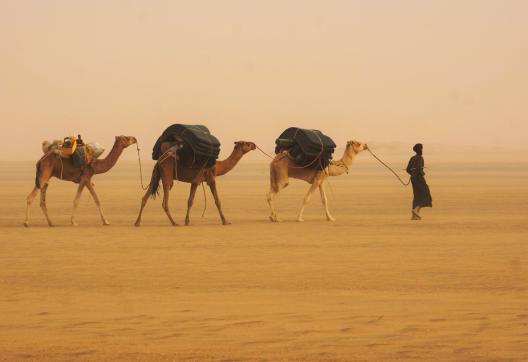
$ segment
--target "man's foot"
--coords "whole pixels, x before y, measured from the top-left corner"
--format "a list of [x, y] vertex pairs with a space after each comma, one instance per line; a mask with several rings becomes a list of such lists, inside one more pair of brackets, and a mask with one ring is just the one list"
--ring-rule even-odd
[[415, 211], [413, 209], [412, 213], [412, 217], [411, 220], [420, 220], [422, 219], [420, 215]]

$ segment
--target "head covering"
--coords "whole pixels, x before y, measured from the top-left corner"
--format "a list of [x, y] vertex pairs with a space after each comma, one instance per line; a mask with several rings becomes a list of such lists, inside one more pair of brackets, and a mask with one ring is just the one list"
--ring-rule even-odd
[[413, 147], [413, 151], [420, 155], [422, 155], [423, 147], [424, 146], [420, 143], [418, 143]]

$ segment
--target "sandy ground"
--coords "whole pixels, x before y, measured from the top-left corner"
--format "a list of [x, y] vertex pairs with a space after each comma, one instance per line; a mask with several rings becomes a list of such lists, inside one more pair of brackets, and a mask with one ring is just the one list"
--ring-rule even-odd
[[[33, 163], [0, 163], [0, 360], [209, 360], [411, 360], [528, 360], [528, 165], [432, 165], [428, 175], [434, 199], [434, 208], [425, 210], [423, 222], [409, 221], [410, 189], [401, 188], [389, 174], [364, 159], [358, 159], [351, 174], [331, 179], [330, 202], [336, 223], [325, 222], [319, 197], [314, 197], [305, 215], [305, 224], [293, 221], [307, 186], [297, 180], [279, 197], [278, 205], [283, 224], [271, 224], [267, 219], [267, 163], [242, 161], [238, 168], [218, 181], [226, 215], [233, 225], [221, 226], [210, 196], [206, 219], [200, 219], [204, 198], [199, 190], [190, 227], [170, 227], [158, 199], [148, 204], [141, 229], [133, 227], [141, 196], [136, 164], [122, 162], [110, 173], [93, 179], [111, 225], [103, 228], [87, 192], [82, 199], [77, 228], [68, 226], [75, 186], [55, 179], [48, 193], [49, 211], [57, 227], [48, 228], [36, 202], [32, 209], [32, 228], [22, 228], [26, 196], [33, 184]], [[188, 184], [176, 184], [171, 200], [172, 213], [183, 223]]]

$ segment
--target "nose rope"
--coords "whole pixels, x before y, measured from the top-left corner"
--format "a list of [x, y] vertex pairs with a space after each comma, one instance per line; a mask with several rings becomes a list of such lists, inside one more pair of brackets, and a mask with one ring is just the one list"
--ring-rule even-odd
[[266, 156], [270, 158], [271, 159], [275, 158], [273, 157], [269, 154], [263, 150], [257, 145], [255, 143], [256, 148], [262, 153]]
[[141, 160], [140, 155], [140, 150], [137, 140], [136, 142], [136, 146], [137, 150], [139, 167], [140, 181], [140, 185], [143, 190], [148, 190], [146, 189], [150, 186], [145, 187], [143, 183], [143, 177]]

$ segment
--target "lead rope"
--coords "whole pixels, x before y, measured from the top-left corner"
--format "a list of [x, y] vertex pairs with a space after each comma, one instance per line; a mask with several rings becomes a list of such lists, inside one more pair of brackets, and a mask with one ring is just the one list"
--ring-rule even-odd
[[393, 173], [399, 181], [403, 186], [408, 186], [411, 180], [410, 179], [406, 182], [402, 180], [400, 176], [389, 166], [379, 158], [372, 152], [370, 148], [367, 148], [367, 151], [378, 161]]
[[255, 143], [256, 148], [262, 153], [271, 159], [275, 158], [263, 150], [257, 145]]
[[139, 167], [140, 179], [140, 184], [141, 188], [145, 191], [150, 186], [145, 187], [143, 183], [143, 177], [141, 160], [140, 155], [140, 151], [138, 143], [136, 141], [136, 146], [137, 150]]

